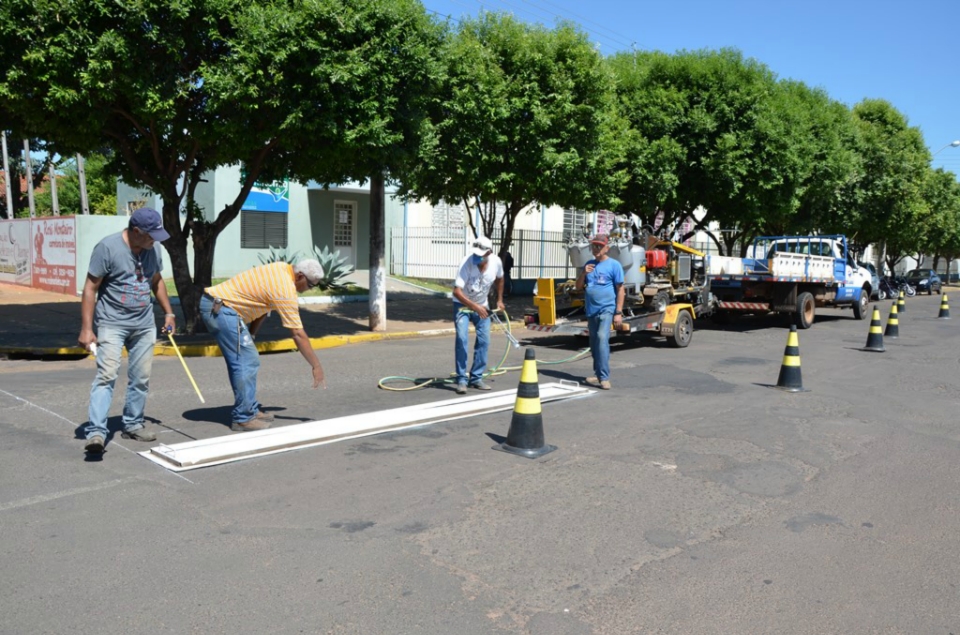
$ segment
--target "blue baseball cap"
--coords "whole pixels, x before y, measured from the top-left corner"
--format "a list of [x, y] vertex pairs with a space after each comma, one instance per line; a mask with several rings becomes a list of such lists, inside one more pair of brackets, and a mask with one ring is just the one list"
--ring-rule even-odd
[[145, 207], [137, 210], [131, 215], [129, 222], [129, 227], [138, 229], [145, 233], [149, 234], [155, 241], [163, 241], [171, 237], [169, 233], [163, 228], [160, 214], [152, 208]]

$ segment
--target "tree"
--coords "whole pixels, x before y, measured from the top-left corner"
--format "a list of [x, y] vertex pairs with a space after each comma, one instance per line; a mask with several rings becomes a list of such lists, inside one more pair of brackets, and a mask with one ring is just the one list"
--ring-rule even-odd
[[479, 209], [482, 226], [474, 228], [472, 216], [468, 214], [473, 232], [491, 236], [498, 223], [502, 231], [500, 255], [509, 250], [517, 215], [536, 204], [588, 208], [613, 204], [622, 175], [613, 167], [619, 153], [611, 77], [585, 34], [564, 23], [552, 30], [522, 23], [505, 14], [483, 13], [478, 18], [462, 20], [457, 30], [448, 37], [442, 51], [446, 74], [427, 121], [418, 163], [401, 181], [401, 194], [410, 198], [460, 202], [468, 209]]
[[[105, 168], [110, 159], [106, 154], [94, 152], [84, 157], [84, 164], [90, 213], [96, 215], [115, 215], [117, 211], [117, 188], [116, 178], [110, 175]], [[57, 195], [60, 211], [64, 215], [82, 213], [79, 176], [76, 155], [56, 161], [54, 168], [58, 173], [57, 186]], [[36, 196], [37, 215], [51, 215], [53, 212], [51, 187], [48, 178]]]
[[[428, 59], [438, 42], [434, 28], [417, 0], [267, 0], [253, 3], [236, 0], [150, 0], [124, 5], [83, 0], [65, 4], [51, 0], [9, 0], [0, 5], [0, 69], [0, 101], [23, 121], [26, 132], [56, 141], [56, 150], [65, 155], [108, 146], [113, 152], [108, 168], [127, 182], [148, 188], [162, 197], [164, 225], [172, 236], [163, 244], [169, 253], [189, 332], [194, 329], [201, 290], [210, 283], [217, 236], [235, 218], [254, 183], [287, 179], [336, 183], [369, 178], [375, 169], [392, 168], [394, 149], [417, 122], [405, 122], [406, 94], [429, 91]], [[200, 209], [194, 195], [206, 171], [242, 162], [245, 176], [235, 199], [221, 210]], [[186, 253], [191, 237], [194, 252], [192, 276]]]
[[939, 168], [935, 170], [929, 170], [923, 188], [923, 195], [928, 212], [920, 221], [921, 227], [920, 250], [924, 253], [933, 255], [933, 268], [937, 269], [941, 258], [947, 259], [947, 272], [949, 276], [949, 266], [953, 259], [960, 255], [960, 184], [953, 173]]
[[645, 223], [653, 225], [656, 215], [661, 214], [664, 226], [688, 218], [699, 205], [707, 209], [694, 230], [705, 229], [715, 220], [721, 228], [734, 230], [720, 238], [709, 233], [718, 246], [728, 252], [736, 242], [745, 242], [772, 217], [784, 218], [795, 203], [796, 162], [789, 152], [789, 128], [778, 117], [773, 98], [777, 90], [775, 75], [764, 65], [731, 49], [716, 51], [683, 52], [671, 55], [659, 52], [621, 53], [609, 61], [618, 79], [617, 88], [621, 111], [630, 123], [626, 164], [630, 177], [621, 195], [620, 211], [636, 212]]
[[862, 162], [862, 171], [851, 183], [846, 197], [849, 202], [842, 219], [838, 219], [845, 232], [864, 245], [874, 243], [882, 247], [886, 255], [886, 263], [890, 272], [906, 254], [918, 252], [921, 239], [921, 218], [928, 210], [922, 194], [931, 157], [919, 129], [909, 126], [906, 117], [885, 100], [867, 99], [855, 105], [852, 112], [857, 130], [857, 150]]

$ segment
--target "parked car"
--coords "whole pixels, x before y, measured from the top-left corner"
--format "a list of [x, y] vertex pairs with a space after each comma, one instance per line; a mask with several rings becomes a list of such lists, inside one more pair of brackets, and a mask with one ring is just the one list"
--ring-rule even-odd
[[880, 288], [880, 279], [875, 266], [872, 263], [858, 262], [858, 266], [865, 268], [870, 272], [871, 278], [871, 299], [880, 301], [885, 299], [885, 295]]
[[942, 281], [938, 274], [933, 269], [915, 269], [908, 272], [905, 277], [908, 283], [915, 287], [918, 293], [925, 291], [930, 295], [935, 292], [940, 295], [942, 288]]

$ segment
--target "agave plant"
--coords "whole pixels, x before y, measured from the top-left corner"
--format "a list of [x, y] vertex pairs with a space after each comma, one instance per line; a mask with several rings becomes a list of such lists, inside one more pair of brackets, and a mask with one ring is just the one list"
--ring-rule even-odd
[[347, 264], [347, 257], [340, 257], [339, 250], [333, 252], [325, 245], [322, 250], [314, 245], [313, 251], [325, 274], [318, 284], [319, 288], [325, 290], [344, 290], [348, 285], [341, 281], [354, 270], [354, 266]]
[[258, 254], [258, 259], [264, 264], [269, 264], [277, 262], [284, 262], [290, 264], [295, 264], [300, 259], [302, 255], [299, 251], [288, 254], [286, 248], [281, 248], [275, 251], [272, 245], [269, 249], [269, 255], [265, 256], [262, 252]]

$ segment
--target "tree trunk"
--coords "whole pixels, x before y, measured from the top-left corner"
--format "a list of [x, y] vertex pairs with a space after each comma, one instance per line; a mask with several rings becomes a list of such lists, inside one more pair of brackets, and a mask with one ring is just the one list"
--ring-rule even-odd
[[387, 311], [385, 281], [384, 255], [385, 223], [385, 197], [384, 178], [382, 174], [371, 175], [370, 194], [370, 226], [369, 271], [369, 329], [374, 332], [381, 332], [386, 330], [387, 322]]

